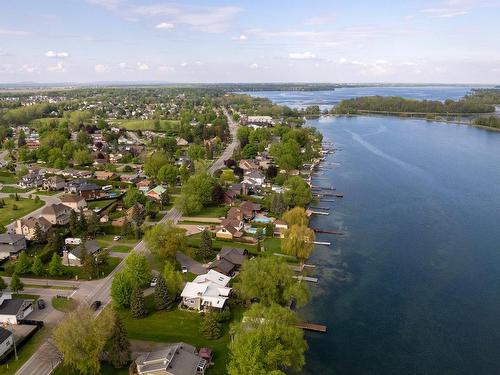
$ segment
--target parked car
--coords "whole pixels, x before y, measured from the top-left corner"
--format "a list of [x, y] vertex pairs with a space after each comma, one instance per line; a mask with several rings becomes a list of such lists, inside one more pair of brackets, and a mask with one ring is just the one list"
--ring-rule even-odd
[[187, 273], [188, 272], [188, 268], [186, 266], [182, 266], [181, 269], [182, 273]]
[[91, 309], [95, 311], [98, 310], [102, 303], [100, 302], [102, 301], [97, 300], [93, 302], [90, 306]]
[[205, 227], [200, 225], [196, 227], [198, 228], [197, 229], [201, 231], [204, 231], [205, 229]]
[[42, 299], [38, 299], [37, 302], [37, 306], [39, 310], [40, 308], [40, 310], [45, 308], [45, 301]]
[[121, 239], [121, 236], [118, 236], [118, 235], [114, 237], [114, 241], [117, 241]]
[[151, 287], [155, 287], [157, 283], [158, 279], [158, 277], [156, 276], [154, 276], [151, 281], [150, 284]]

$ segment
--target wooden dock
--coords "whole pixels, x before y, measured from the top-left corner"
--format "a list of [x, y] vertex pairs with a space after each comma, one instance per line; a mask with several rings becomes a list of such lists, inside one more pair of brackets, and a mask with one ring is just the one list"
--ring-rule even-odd
[[316, 241], [314, 241], [313, 244], [318, 245], [330, 246], [331, 244], [330, 242]]
[[300, 322], [296, 324], [296, 327], [305, 330], [313, 331], [317, 332], [326, 333], [327, 331], [327, 326], [319, 324], [304, 322]]
[[323, 215], [328, 216], [329, 214], [329, 212], [313, 211], [309, 211], [312, 213], [310, 214], [319, 215]]
[[322, 202], [335, 202], [335, 200], [331, 199], [321, 199]]
[[342, 235], [345, 234], [341, 231], [337, 230], [326, 230], [315, 228], [310, 228], [316, 233], [332, 234], [337, 235]]
[[330, 207], [313, 206], [312, 206], [308, 207], [311, 209], [313, 209], [328, 210], [330, 210]]
[[293, 276], [293, 278], [299, 280], [299, 282], [303, 280], [304, 281], [315, 283], [319, 282], [318, 281], [318, 278], [311, 277], [299, 275], [300, 276]]

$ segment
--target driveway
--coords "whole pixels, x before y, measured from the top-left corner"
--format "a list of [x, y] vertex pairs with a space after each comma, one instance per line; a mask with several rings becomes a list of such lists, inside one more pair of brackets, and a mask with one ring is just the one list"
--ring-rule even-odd
[[188, 271], [197, 275], [205, 274], [207, 271], [203, 266], [202, 264], [198, 262], [181, 252], [177, 252], [176, 257], [177, 261], [181, 264], [182, 267], [187, 267]]

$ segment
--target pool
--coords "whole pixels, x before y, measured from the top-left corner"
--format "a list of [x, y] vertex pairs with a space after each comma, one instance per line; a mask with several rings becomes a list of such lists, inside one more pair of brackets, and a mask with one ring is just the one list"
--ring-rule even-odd
[[254, 228], [252, 227], [245, 230], [248, 233], [252, 234], [256, 234], [257, 232], [257, 228]]
[[259, 223], [268, 223], [272, 222], [272, 219], [267, 217], [257, 217], [252, 221]]

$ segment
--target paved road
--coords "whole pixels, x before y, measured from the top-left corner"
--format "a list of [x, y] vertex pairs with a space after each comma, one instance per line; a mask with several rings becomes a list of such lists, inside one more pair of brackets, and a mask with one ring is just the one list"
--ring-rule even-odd
[[[50, 342], [45, 342], [16, 373], [16, 375], [49, 375], [53, 370], [61, 361], [56, 349]], [[112, 280], [115, 274], [124, 268], [124, 258], [113, 271], [104, 279], [88, 282], [82, 282], [79, 288], [72, 297], [84, 303], [90, 304], [96, 300], [100, 300], [104, 307], [111, 302], [110, 292]], [[232, 156], [233, 152], [239, 143], [236, 136], [237, 126], [228, 113], [224, 108], [224, 113], [228, 119], [229, 126], [232, 140], [221, 155], [208, 170], [211, 175], [224, 166], [224, 161]], [[180, 211], [174, 207], [168, 211], [164, 217], [160, 220], [160, 224], [169, 221], [177, 223], [182, 216]], [[145, 245], [144, 241], [140, 241], [132, 250], [129, 254], [133, 252], [145, 253], [148, 251]], [[53, 314], [59, 313], [55, 309]], [[49, 316], [48, 319], [53, 319], [53, 316]], [[195, 266], [197, 271], [201, 271]]]
[[207, 271], [203, 266], [202, 264], [181, 252], [177, 252], [176, 254], [176, 258], [179, 263], [184, 267], [187, 267], [188, 272], [194, 273], [194, 274], [198, 275], [205, 274]]

